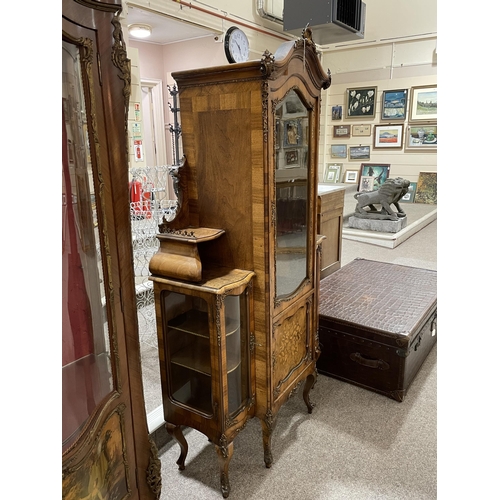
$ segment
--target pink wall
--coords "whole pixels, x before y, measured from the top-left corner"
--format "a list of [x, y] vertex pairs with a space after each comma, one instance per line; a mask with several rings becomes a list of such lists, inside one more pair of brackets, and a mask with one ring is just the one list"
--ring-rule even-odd
[[138, 49], [139, 57], [139, 63], [141, 75], [141, 78], [148, 79], [163, 80], [164, 76], [163, 67], [163, 46], [159, 45], [135, 41], [136, 40], [129, 39], [128, 46]]

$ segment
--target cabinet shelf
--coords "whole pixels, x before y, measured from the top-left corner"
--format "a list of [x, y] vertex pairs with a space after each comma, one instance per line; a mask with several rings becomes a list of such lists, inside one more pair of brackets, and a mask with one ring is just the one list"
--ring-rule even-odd
[[210, 352], [210, 348], [208, 336], [206, 338], [195, 336], [189, 344], [172, 355], [171, 360], [171, 364], [176, 364], [183, 367], [203, 374], [211, 377]]
[[[208, 338], [209, 337], [208, 314], [205, 312], [193, 309], [176, 317], [169, 321], [169, 328], [177, 330], [197, 336]], [[226, 338], [239, 330], [239, 321], [232, 319], [228, 319], [226, 325]]]
[[[209, 376], [211, 375], [210, 354], [210, 346], [208, 337], [194, 335], [193, 339], [189, 341], [188, 345], [180, 349], [171, 356], [171, 363]], [[231, 373], [241, 365], [241, 359], [237, 356], [232, 356], [227, 351], [226, 369], [227, 373]]]

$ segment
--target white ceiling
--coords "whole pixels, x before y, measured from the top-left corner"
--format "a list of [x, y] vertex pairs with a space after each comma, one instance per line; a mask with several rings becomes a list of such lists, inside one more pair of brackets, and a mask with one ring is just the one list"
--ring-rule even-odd
[[134, 24], [147, 24], [152, 27], [152, 35], [145, 39], [135, 38], [129, 35], [130, 39], [141, 41], [149, 43], [162, 44], [160, 45], [208, 36], [212, 36], [216, 33], [188, 23], [175, 20], [159, 14], [140, 9], [136, 7], [129, 6], [127, 20], [127, 25]]

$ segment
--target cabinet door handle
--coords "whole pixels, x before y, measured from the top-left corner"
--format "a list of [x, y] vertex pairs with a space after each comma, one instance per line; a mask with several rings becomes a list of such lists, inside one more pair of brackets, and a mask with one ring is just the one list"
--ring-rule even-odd
[[390, 365], [386, 362], [380, 359], [377, 360], [365, 358], [361, 353], [357, 352], [358, 353], [351, 353], [350, 359], [359, 364], [366, 367], [378, 369], [382, 370], [386, 370], [390, 368]]

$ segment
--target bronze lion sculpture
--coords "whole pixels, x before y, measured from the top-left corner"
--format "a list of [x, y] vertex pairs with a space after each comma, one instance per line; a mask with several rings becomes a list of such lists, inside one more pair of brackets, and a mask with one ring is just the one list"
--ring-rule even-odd
[[[357, 217], [393, 220], [398, 220], [398, 218], [407, 216], [399, 204], [402, 197], [408, 192], [409, 188], [410, 182], [400, 177], [392, 179], [388, 179], [382, 184], [378, 190], [367, 192], [360, 192], [353, 195], [358, 202], [356, 206], [354, 215]], [[375, 205], [381, 205], [381, 209], [378, 211]], [[396, 207], [397, 213], [392, 209], [391, 204]], [[364, 210], [365, 207], [369, 207], [369, 210]]]

